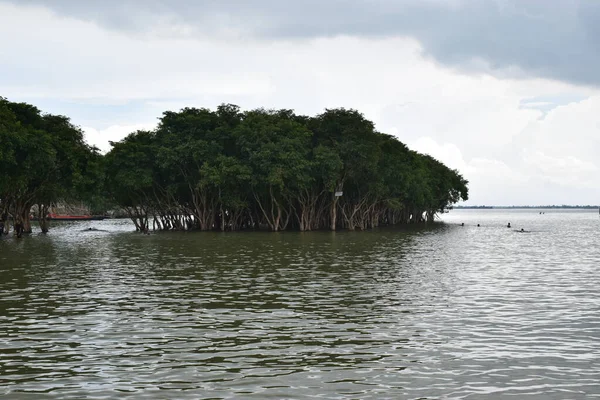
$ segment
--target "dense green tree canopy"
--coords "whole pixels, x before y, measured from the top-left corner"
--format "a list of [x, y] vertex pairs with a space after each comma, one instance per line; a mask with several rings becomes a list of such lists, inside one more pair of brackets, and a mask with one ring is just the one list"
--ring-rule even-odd
[[165, 111], [156, 130], [135, 132], [114, 146], [105, 159], [108, 191], [116, 202], [127, 211], [139, 230], [166, 229], [233, 230], [264, 227], [271, 230], [366, 229], [385, 224], [415, 223], [433, 219], [435, 214], [444, 211], [460, 200], [468, 197], [467, 182], [462, 176], [431, 157], [411, 151], [395, 137], [377, 132], [372, 122], [355, 110], [332, 109], [314, 117], [299, 116], [290, 110], [268, 110], [260, 109], [243, 112], [235, 105], [221, 105], [216, 110], [185, 108], [178, 112]]
[[431, 157], [410, 150], [396, 138], [376, 131], [373, 123], [356, 110], [334, 108], [314, 117], [296, 115], [292, 110], [254, 110], [243, 112], [236, 105], [224, 104], [215, 110], [191, 108], [164, 112], [155, 131], [135, 131], [119, 142], [104, 156], [85, 143], [82, 132], [65, 117], [41, 113], [35, 106], [0, 99], [0, 224], [12, 217], [16, 230], [27, 231], [32, 208], [39, 210], [42, 229], [47, 230], [45, 216], [50, 206], [59, 201], [83, 201], [92, 207], [106, 209], [108, 203], [125, 211], [139, 230], [211, 230], [268, 229], [273, 230], [366, 229], [378, 226], [432, 221], [436, 213], [443, 212], [455, 203], [468, 197], [467, 181], [458, 173]]
[[85, 201], [92, 203], [98, 200], [99, 186], [103, 181], [102, 159], [99, 153], [85, 143], [82, 131], [70, 123], [67, 117], [41, 113], [36, 107], [23, 103], [16, 103], [0, 98], [0, 224], [4, 229], [8, 217], [12, 215], [17, 235], [30, 231], [30, 212], [34, 205], [39, 211], [42, 230], [47, 231], [48, 227], [45, 218], [50, 205], [59, 201]]

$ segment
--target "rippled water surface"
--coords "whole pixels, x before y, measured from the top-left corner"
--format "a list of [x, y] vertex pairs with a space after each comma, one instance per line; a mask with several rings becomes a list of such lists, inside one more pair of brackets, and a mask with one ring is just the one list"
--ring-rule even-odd
[[[445, 223], [424, 229], [383, 229], [368, 232], [260, 233], [169, 233], [144, 236], [131, 232], [131, 225], [125, 221], [82, 222], [55, 227], [48, 236], [36, 234], [18, 241], [10, 236], [0, 239], [0, 395], [7, 399], [80, 398], [188, 399], [344, 398], [371, 399], [501, 398], [578, 399], [600, 397], [600, 220], [597, 211], [509, 210], [457, 210], [443, 216]], [[89, 225], [106, 231], [82, 232]]]

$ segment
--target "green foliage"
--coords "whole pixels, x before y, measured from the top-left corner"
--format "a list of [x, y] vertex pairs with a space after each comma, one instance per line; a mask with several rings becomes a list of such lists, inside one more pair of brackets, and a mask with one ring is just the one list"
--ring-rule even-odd
[[[167, 229], [238, 229], [264, 226], [277, 231], [289, 227], [305, 230], [329, 227], [333, 211], [339, 209], [345, 217], [334, 223], [339, 228], [366, 228], [381, 224], [418, 222], [423, 214], [442, 212], [468, 194], [467, 183], [459, 174], [430, 157], [411, 151], [394, 137], [375, 131], [373, 123], [355, 110], [332, 109], [314, 117], [296, 116], [292, 110], [253, 110], [242, 113], [236, 105], [221, 105], [216, 110], [185, 108], [178, 112], [164, 112], [156, 132], [135, 132], [117, 144], [106, 157], [107, 188], [122, 207], [133, 207], [153, 216], [157, 225]], [[344, 195], [337, 200], [332, 194], [342, 190]]]
[[[255, 110], [243, 112], [236, 105], [222, 104], [215, 110], [191, 108], [164, 112], [156, 130], [134, 132], [119, 142], [104, 156], [84, 142], [82, 131], [71, 124], [68, 117], [42, 114], [35, 106], [0, 99], [0, 217], [7, 212], [24, 214], [34, 204], [48, 205], [60, 201], [83, 201], [94, 210], [102, 211], [114, 205], [124, 208], [140, 230], [148, 230], [150, 222], [158, 229], [214, 229], [231, 230], [266, 227], [273, 230], [294, 229], [306, 230], [328, 228], [364, 229], [384, 224], [420, 222], [425, 214], [430, 221], [436, 212], [442, 212], [468, 195], [467, 182], [462, 176], [431, 157], [411, 151], [395, 137], [377, 132], [373, 123], [354, 109], [330, 109], [314, 117], [300, 116], [289, 110]], [[337, 192], [344, 192], [340, 198], [333, 195]]]
[[16, 103], [0, 98], [0, 162], [2, 166], [0, 170], [0, 218], [5, 219], [9, 213], [17, 221], [29, 219], [29, 211], [33, 205], [47, 207], [60, 201], [70, 202], [79, 201], [87, 201], [99, 195], [98, 187], [103, 181], [102, 159], [96, 150], [85, 143], [82, 131], [70, 123], [67, 117], [41, 113], [36, 107], [23, 103]]

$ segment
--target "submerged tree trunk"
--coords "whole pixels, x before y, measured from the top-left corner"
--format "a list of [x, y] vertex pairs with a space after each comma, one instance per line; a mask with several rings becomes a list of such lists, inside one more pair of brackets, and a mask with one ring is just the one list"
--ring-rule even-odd
[[15, 218], [14, 229], [14, 233], [17, 238], [22, 238], [24, 231], [22, 216], [18, 216]]
[[26, 209], [25, 204], [20, 202], [15, 203], [13, 219], [14, 217], [14, 233], [17, 238], [21, 238], [24, 232], [24, 210]]
[[31, 207], [27, 205], [23, 211], [23, 225], [24, 233], [28, 234], [32, 234], [31, 217], [30, 211]]
[[[281, 206], [277, 200], [272, 188], [273, 187], [269, 187], [269, 196], [264, 205], [259, 195], [254, 191], [254, 196], [259, 207], [271, 231], [277, 232], [285, 228], [289, 220], [289, 212], [282, 224], [282, 220], [283, 212]], [[268, 211], [265, 207], [269, 207]]]
[[428, 210], [426, 213], [426, 221], [429, 223], [433, 223], [435, 219], [435, 212], [432, 210]]
[[4, 213], [0, 214], [0, 235], [5, 235], [9, 233], [8, 230], [9, 230], [8, 217], [8, 213], [6, 212], [2, 212]]
[[38, 207], [38, 220], [42, 233], [48, 233], [49, 231], [49, 222], [47, 218], [48, 212], [48, 207], [47, 205], [39, 204]]
[[330, 230], [334, 231], [336, 230], [337, 220], [337, 204], [339, 199], [340, 198], [335, 196], [334, 192], [331, 205], [330, 218]]

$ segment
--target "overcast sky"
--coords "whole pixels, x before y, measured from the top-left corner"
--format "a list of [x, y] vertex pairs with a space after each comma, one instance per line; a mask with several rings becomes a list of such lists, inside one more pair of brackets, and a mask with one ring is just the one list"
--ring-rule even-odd
[[221, 103], [236, 103], [245, 110], [258, 107], [295, 109], [297, 113], [314, 115], [332, 107], [357, 108], [376, 124], [378, 130], [395, 135], [412, 149], [429, 154], [461, 172], [470, 182], [470, 205], [600, 204], [600, 1], [590, 0], [218, 0], [0, 0], [0, 96], [36, 105], [44, 111], [66, 115], [83, 128], [90, 143], [108, 151], [108, 140], [118, 140], [135, 129], [154, 127], [161, 112], [189, 106], [214, 108]]

